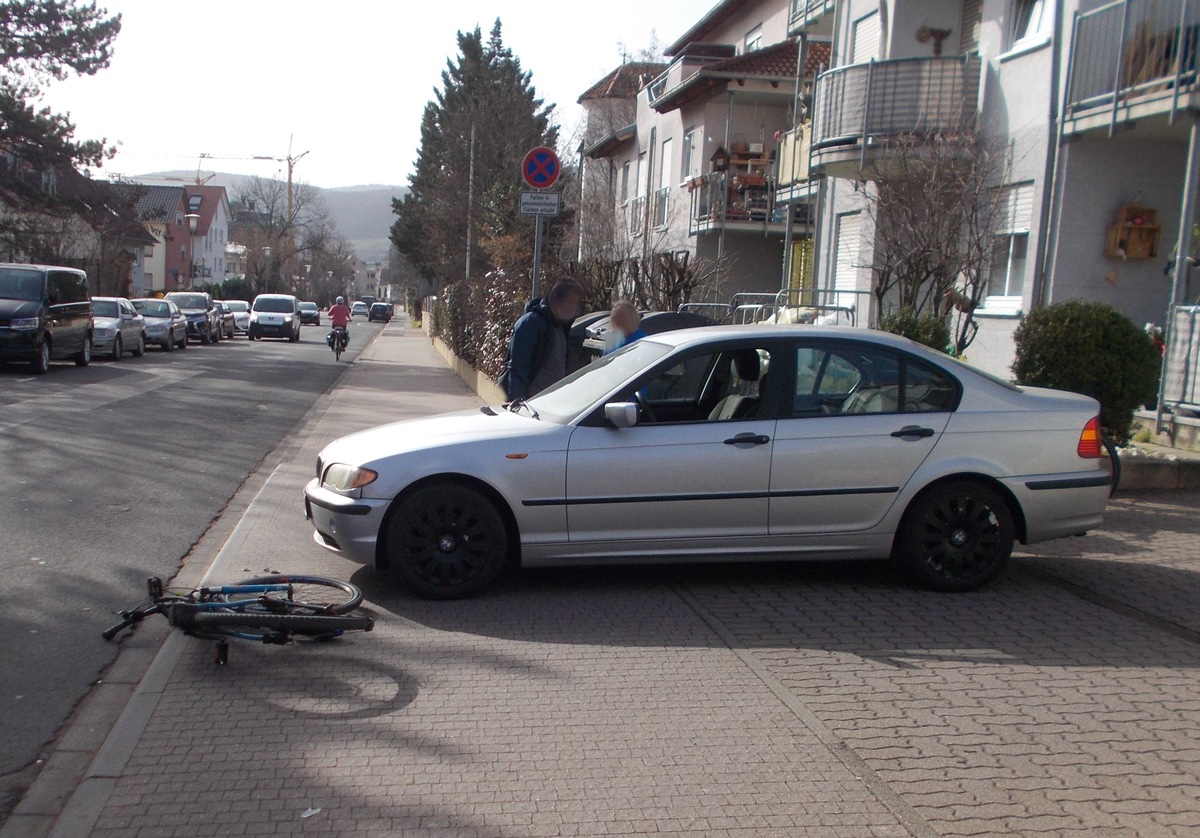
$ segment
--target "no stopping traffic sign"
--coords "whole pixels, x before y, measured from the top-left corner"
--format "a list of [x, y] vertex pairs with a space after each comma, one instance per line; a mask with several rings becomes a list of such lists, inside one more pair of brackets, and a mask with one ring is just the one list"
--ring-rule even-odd
[[551, 187], [558, 179], [561, 168], [559, 158], [554, 150], [544, 146], [532, 149], [525, 155], [522, 165], [522, 177], [529, 186], [538, 189], [545, 189]]

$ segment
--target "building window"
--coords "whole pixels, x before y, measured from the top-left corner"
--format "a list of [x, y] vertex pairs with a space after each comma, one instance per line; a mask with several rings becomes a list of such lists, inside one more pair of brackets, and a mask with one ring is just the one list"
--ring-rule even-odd
[[622, 167], [620, 185], [620, 202], [623, 206], [627, 203], [629, 196], [631, 165], [631, 161], [625, 161]]
[[685, 132], [682, 139], [681, 158], [681, 181], [685, 183], [697, 174], [694, 170], [694, 165], [696, 161], [696, 150], [695, 145], [696, 133], [694, 127], [688, 127]]
[[1021, 307], [1027, 266], [1028, 243], [1032, 220], [1034, 191], [1032, 183], [1027, 183], [999, 188], [996, 194], [994, 231], [988, 268], [985, 309], [1017, 311]]
[[188, 204], [189, 212], [196, 213], [200, 208], [202, 200], [202, 195], [195, 194], [188, 197]]
[[1037, 37], [1047, 32], [1052, 16], [1046, 0], [1014, 0], [1012, 8], [1012, 20], [1013, 26], [1010, 36], [1010, 46], [1024, 40]]
[[882, 21], [879, 11], [874, 11], [853, 22], [852, 28], [851, 63], [856, 64], [882, 58], [882, 48], [883, 36]]
[[659, 187], [655, 194], [654, 209], [654, 226], [660, 229], [668, 226], [671, 183], [673, 168], [673, 138], [667, 138], [662, 141], [661, 148]]
[[744, 38], [743, 47], [743, 52], [749, 52], [760, 49], [762, 45], [762, 25], [759, 24], [747, 32]]

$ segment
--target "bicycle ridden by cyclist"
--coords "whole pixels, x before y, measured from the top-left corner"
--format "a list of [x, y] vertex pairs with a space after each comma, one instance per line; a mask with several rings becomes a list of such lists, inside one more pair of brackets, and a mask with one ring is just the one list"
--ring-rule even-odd
[[332, 347], [334, 337], [340, 330], [343, 342], [343, 347], [348, 345], [349, 336], [348, 327], [351, 317], [351, 312], [345, 303], [345, 298], [339, 295], [336, 299], [335, 305], [330, 308], [329, 315], [332, 329], [327, 338], [327, 343]]

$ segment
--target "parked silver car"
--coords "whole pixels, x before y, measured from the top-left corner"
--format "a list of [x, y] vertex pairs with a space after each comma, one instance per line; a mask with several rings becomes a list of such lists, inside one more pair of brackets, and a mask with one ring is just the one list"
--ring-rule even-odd
[[248, 332], [250, 317], [250, 305], [247, 301], [241, 300], [225, 300], [225, 305], [234, 313], [234, 319], [235, 331], [243, 334]]
[[1013, 386], [903, 338], [850, 327], [703, 327], [650, 336], [600, 359], [529, 400], [375, 428], [339, 439], [323, 449], [304, 496], [317, 543], [361, 563], [392, 569], [420, 595], [444, 598], [467, 596], [489, 585], [509, 562], [529, 566], [644, 562], [894, 558], [925, 587], [958, 592], [981, 587], [1002, 571], [1014, 546], [1083, 533], [1100, 524], [1111, 478], [1100, 436], [1097, 401], [1071, 393]]
[[141, 357], [144, 353], [147, 339], [144, 318], [127, 299], [119, 297], [93, 297], [93, 354], [97, 357], [107, 356], [114, 360], [120, 360], [125, 351], [131, 352], [134, 357]]
[[144, 318], [146, 338], [148, 342], [157, 344], [165, 351], [171, 351], [176, 348], [183, 349], [187, 347], [188, 335], [187, 319], [176, 304], [170, 300], [151, 298], [138, 298], [130, 301], [132, 305]]

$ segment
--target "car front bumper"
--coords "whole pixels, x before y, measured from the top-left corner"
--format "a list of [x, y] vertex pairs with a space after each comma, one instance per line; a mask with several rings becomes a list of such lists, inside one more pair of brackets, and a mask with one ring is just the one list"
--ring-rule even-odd
[[0, 327], [0, 359], [7, 360], [34, 360], [38, 354], [38, 332], [34, 330], [14, 330], [8, 327]]
[[295, 335], [295, 328], [290, 324], [272, 324], [252, 323], [249, 329], [249, 334], [259, 337], [266, 337], [291, 338]]
[[383, 518], [389, 504], [387, 500], [363, 498], [349, 498], [323, 488], [318, 479], [314, 478], [305, 486], [305, 515], [315, 528], [314, 539], [319, 545], [361, 564], [374, 566], [376, 562], [376, 545]]

